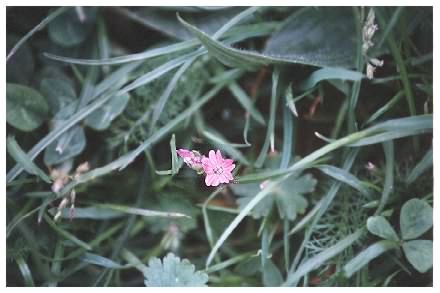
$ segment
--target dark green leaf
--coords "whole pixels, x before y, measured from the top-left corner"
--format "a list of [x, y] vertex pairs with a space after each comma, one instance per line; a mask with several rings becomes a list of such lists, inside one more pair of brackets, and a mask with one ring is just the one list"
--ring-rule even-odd
[[6, 88], [7, 102], [7, 122], [14, 127], [23, 131], [31, 131], [37, 128], [48, 118], [47, 115], [49, 108], [47, 101], [40, 93], [33, 89], [23, 85], [8, 83]]
[[60, 110], [64, 108], [68, 105], [75, 101], [76, 97], [75, 90], [69, 82], [62, 79], [50, 78], [46, 78], [41, 81], [40, 88], [41, 93], [47, 98], [50, 108], [50, 109], [53, 114], [57, 114]]
[[93, 28], [95, 23], [96, 11], [96, 7], [82, 7], [78, 9], [82, 9], [84, 14], [84, 18], [82, 21], [80, 18], [80, 12], [78, 13], [77, 9], [71, 9], [65, 13], [58, 16], [49, 24], [48, 28], [49, 36], [53, 42], [65, 47], [71, 47], [79, 44], [83, 42], [91, 32]]

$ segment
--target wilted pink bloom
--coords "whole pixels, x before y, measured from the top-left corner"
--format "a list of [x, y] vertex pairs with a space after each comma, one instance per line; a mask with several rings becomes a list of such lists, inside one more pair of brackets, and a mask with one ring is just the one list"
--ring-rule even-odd
[[193, 150], [192, 151], [184, 149], [180, 149], [175, 151], [177, 152], [177, 153], [184, 161], [189, 167], [197, 171], [197, 172], [201, 172], [203, 170], [202, 161], [203, 156], [198, 152]]
[[217, 186], [221, 183], [228, 183], [233, 180], [231, 171], [235, 168], [235, 164], [233, 164], [233, 159], [224, 159], [221, 154], [221, 153], [218, 149], [215, 154], [214, 150], [209, 150], [209, 157], [203, 157], [202, 160], [203, 169], [206, 174], [205, 182], [207, 186]]

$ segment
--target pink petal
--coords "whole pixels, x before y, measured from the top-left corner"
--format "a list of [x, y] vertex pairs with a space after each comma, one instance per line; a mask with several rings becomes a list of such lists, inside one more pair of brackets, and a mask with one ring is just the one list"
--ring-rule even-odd
[[212, 182], [214, 178], [214, 177], [215, 176], [210, 174], [206, 176], [205, 179], [205, 183], [207, 186], [211, 186]]
[[235, 164], [232, 164], [232, 165], [225, 167], [224, 168], [225, 171], [230, 172], [235, 168]]
[[220, 180], [219, 176], [213, 175], [214, 179], [211, 185], [214, 186], [218, 186], [220, 184]]
[[217, 150], [216, 155], [218, 165], [219, 164], [223, 163], [223, 158], [221, 154], [220, 150]]
[[222, 174], [221, 175], [221, 183], [229, 183], [229, 180], [227, 176], [228, 173], [224, 173]]
[[215, 166], [218, 165], [218, 164], [214, 150], [210, 150], [209, 153], [209, 159], [211, 164]]
[[180, 149], [175, 151], [177, 152], [177, 153], [180, 157], [185, 158], [190, 158], [194, 156], [192, 152], [188, 150], [184, 149]]
[[225, 177], [229, 180], [227, 181], [232, 181], [233, 179], [233, 177], [231, 173], [230, 172], [226, 172], [224, 173]]
[[226, 167], [227, 167], [233, 164], [233, 160], [231, 159], [225, 159], [223, 162], [223, 166]]

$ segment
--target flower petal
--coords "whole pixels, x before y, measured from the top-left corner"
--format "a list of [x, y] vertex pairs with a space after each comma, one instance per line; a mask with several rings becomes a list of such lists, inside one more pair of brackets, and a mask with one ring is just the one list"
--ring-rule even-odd
[[214, 178], [214, 175], [210, 174], [206, 175], [205, 179], [205, 183], [207, 186], [211, 186], [212, 182]]
[[220, 183], [220, 179], [218, 175], [212, 175], [214, 179], [213, 180], [211, 184], [213, 186], [218, 186]]
[[214, 150], [210, 150], [209, 153], [209, 159], [210, 163], [214, 166], [218, 165], [217, 159], [215, 154]]
[[190, 158], [194, 156], [194, 154], [189, 150], [183, 149], [180, 149], [176, 150], [177, 153], [180, 157], [185, 158]]
[[224, 170], [228, 172], [230, 172], [235, 168], [235, 164], [231, 164], [230, 166], [224, 167]]
[[217, 150], [216, 154], [217, 162], [218, 164], [222, 164], [224, 160], [221, 154], [220, 150]]

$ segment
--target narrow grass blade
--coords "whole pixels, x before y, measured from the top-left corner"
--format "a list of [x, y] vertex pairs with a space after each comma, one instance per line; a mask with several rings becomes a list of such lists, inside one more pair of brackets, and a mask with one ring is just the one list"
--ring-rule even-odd
[[365, 123], [365, 125], [369, 124], [377, 119], [389, 110], [402, 98], [404, 93], [403, 91], [399, 91], [398, 93], [383, 106], [379, 109], [372, 115], [370, 117]]
[[142, 262], [137, 256], [127, 249], [123, 249], [122, 252], [122, 257], [131, 265], [144, 274], [147, 270], [148, 267], [142, 263]]
[[118, 263], [117, 263], [112, 260], [93, 253], [86, 253], [80, 257], [79, 256], [79, 260], [83, 262], [100, 266], [106, 268], [115, 269], [119, 269], [124, 268], [124, 266]]
[[319, 165], [315, 167], [327, 175], [350, 186], [354, 188], [369, 198], [371, 197], [370, 192], [357, 177], [345, 170], [331, 165]]
[[27, 263], [22, 256], [19, 256], [15, 258], [15, 259], [19, 268], [20, 272], [23, 277], [25, 285], [25, 286], [30, 287], [35, 287], [35, 283], [32, 276], [31, 272]]
[[265, 139], [264, 144], [257, 159], [255, 163], [255, 167], [261, 168], [266, 158], [268, 150], [269, 150], [270, 140], [275, 130], [276, 110], [278, 102], [279, 90], [279, 75], [280, 73], [279, 68], [275, 68], [273, 72], [272, 79], [272, 90], [270, 106], [270, 113], [268, 125]]
[[9, 60], [24, 43], [34, 34], [38, 31], [41, 30], [49, 23], [58, 16], [66, 11], [72, 7], [61, 7], [52, 12], [22, 38], [15, 45], [10, 51], [7, 56], [6, 60], [6, 64]]
[[283, 286], [290, 286], [308, 273], [319, 267], [322, 264], [340, 253], [352, 245], [355, 241], [359, 240], [364, 232], [363, 228], [358, 230], [339, 241], [334, 245], [326, 249], [322, 252], [316, 255], [309, 259], [299, 266], [297, 270], [293, 273], [288, 275], [287, 279]]
[[293, 129], [293, 122], [294, 124], [293, 118], [290, 112], [289, 111], [288, 107], [283, 107], [283, 139], [282, 156], [281, 158], [280, 169], [288, 168], [287, 167], [290, 161], [291, 156], [293, 152], [293, 149], [294, 143], [292, 143]]
[[361, 72], [349, 70], [348, 69], [340, 68], [326, 67], [315, 71], [304, 81], [300, 85], [300, 89], [304, 91], [314, 87], [318, 83], [323, 80], [336, 79], [355, 81], [360, 81], [365, 76]]
[[39, 177], [44, 181], [51, 184], [51, 180], [49, 176], [35, 164], [21, 148], [16, 141], [14, 137], [10, 136], [7, 139], [7, 150], [9, 154], [27, 173], [35, 175]]
[[195, 40], [191, 40], [167, 46], [148, 50], [144, 52], [117, 57], [106, 59], [81, 59], [65, 57], [56, 55], [49, 53], [44, 53], [44, 56], [50, 59], [63, 62], [72, 64], [85, 65], [114, 65], [131, 62], [138, 61], [143, 61], [147, 59], [186, 50], [195, 47], [199, 42]]
[[156, 103], [153, 111], [150, 130], [153, 130], [163, 111], [166, 103], [170, 97], [173, 91], [176, 87], [183, 74], [184, 74], [196, 59], [196, 57], [192, 57], [183, 64], [174, 75], [170, 81], [162, 94]]
[[164, 212], [151, 210], [136, 208], [113, 204], [97, 204], [98, 207], [108, 208], [109, 209], [129, 214], [138, 215], [145, 217], [158, 217], [175, 218], [179, 218], [183, 217], [190, 218], [190, 217], [184, 214], [180, 213], [168, 212]]
[[394, 141], [388, 141], [383, 143], [383, 147], [385, 156], [385, 177], [384, 184], [380, 201], [377, 209], [374, 215], [379, 215], [385, 207], [388, 201], [389, 196], [393, 190], [394, 182], [394, 168], [395, 164], [394, 149]]
[[424, 156], [420, 161], [411, 171], [408, 175], [406, 179], [406, 182], [408, 185], [413, 183], [420, 175], [428, 169], [432, 167], [433, 163], [433, 149], [431, 148]]
[[44, 218], [51, 228], [61, 236], [71, 241], [78, 246], [86, 250], [92, 250], [92, 247], [72, 234], [66, 231], [60, 227], [54, 222], [50, 218], [47, 214], [44, 214], [43, 218]]
[[229, 84], [228, 88], [237, 100], [243, 107], [258, 123], [262, 125], [266, 125], [265, 121], [262, 115], [254, 105], [250, 98], [237, 83], [233, 82], [233, 83]]
[[343, 268], [343, 270], [345, 277], [349, 278], [355, 273], [361, 269], [374, 259], [389, 250], [394, 249], [398, 249], [399, 245], [397, 242], [389, 240], [381, 240], [371, 245], [348, 262]]

